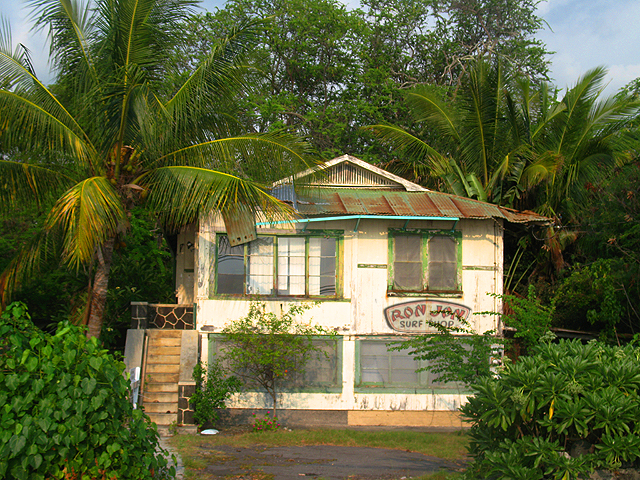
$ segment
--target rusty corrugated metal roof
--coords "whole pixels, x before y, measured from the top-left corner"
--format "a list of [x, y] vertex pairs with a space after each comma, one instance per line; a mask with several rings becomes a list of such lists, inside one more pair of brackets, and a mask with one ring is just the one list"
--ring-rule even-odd
[[300, 198], [298, 204], [299, 211], [302, 215], [314, 217], [332, 215], [379, 215], [440, 217], [474, 219], [498, 218], [514, 223], [549, 223], [550, 219], [531, 212], [522, 212], [492, 204], [449, 194], [431, 191], [418, 192], [329, 188], [317, 189], [307, 198]]

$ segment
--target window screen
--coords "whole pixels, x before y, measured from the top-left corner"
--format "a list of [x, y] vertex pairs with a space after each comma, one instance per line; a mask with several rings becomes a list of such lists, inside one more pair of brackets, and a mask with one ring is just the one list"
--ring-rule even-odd
[[273, 245], [274, 241], [273, 237], [261, 237], [249, 243], [247, 247], [247, 294], [272, 294], [273, 290]]
[[423, 289], [422, 274], [421, 236], [417, 235], [399, 235], [394, 237], [394, 289], [401, 290], [418, 291]]
[[454, 238], [447, 236], [435, 236], [429, 239], [429, 246], [428, 257], [429, 261], [428, 270], [428, 286], [429, 290], [457, 290], [458, 286], [457, 275], [457, 243]]
[[[342, 341], [341, 337], [328, 339], [324, 338], [313, 338], [312, 343], [319, 350], [310, 354], [303, 373], [294, 373], [282, 379], [281, 387], [290, 390], [303, 390], [307, 387], [336, 387], [341, 386], [341, 363], [340, 346]], [[209, 334], [209, 363], [215, 357], [221, 360], [224, 368], [229, 370], [229, 364], [224, 361], [225, 345], [224, 336], [219, 334]], [[245, 388], [257, 390], [261, 388], [258, 384], [245, 379]]]
[[396, 351], [388, 351], [386, 342], [378, 340], [362, 340], [360, 343], [360, 360], [361, 384], [374, 384], [388, 386], [416, 386], [420, 385], [420, 379], [416, 370], [419, 366], [412, 356], [410, 356], [406, 350]]
[[416, 361], [414, 356], [409, 354], [409, 350], [388, 351], [389, 340], [374, 338], [358, 340], [359, 355], [358, 359], [360, 370], [357, 386], [365, 388], [387, 388], [385, 387], [406, 389], [433, 388], [460, 388], [464, 386], [456, 382], [445, 383], [433, 380], [439, 375], [426, 371], [417, 372], [417, 370], [428, 365], [426, 360]]
[[226, 236], [220, 234], [217, 238], [216, 294], [274, 295], [289, 296], [336, 296], [338, 291], [338, 250], [339, 240], [335, 237], [305, 236], [262, 236], [248, 244], [231, 247]]

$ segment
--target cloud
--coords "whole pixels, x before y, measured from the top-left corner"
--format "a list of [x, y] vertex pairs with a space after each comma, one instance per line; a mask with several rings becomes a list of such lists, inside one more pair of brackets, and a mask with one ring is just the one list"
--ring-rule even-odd
[[547, 30], [540, 32], [539, 38], [547, 44], [549, 50], [558, 52], [552, 56], [551, 76], [560, 88], [575, 84], [579, 77], [592, 68], [602, 65], [609, 69], [608, 78], [610, 82], [605, 93], [610, 94], [638, 76], [636, 65], [640, 64], [640, 51], [636, 47], [640, 42], [640, 29], [637, 28], [636, 19], [640, 17], [640, 3], [635, 0], [620, 0], [616, 2], [601, 0], [553, 0], [540, 5], [547, 8], [539, 10], [553, 31]]

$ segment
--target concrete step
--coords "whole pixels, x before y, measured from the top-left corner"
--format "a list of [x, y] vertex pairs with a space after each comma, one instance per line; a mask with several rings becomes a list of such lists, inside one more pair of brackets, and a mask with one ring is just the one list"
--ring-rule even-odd
[[167, 338], [172, 337], [177, 338], [181, 338], [183, 330], [156, 329], [148, 329], [147, 334], [150, 338], [161, 337]]
[[177, 383], [146, 383], [144, 391], [146, 396], [147, 393], [178, 393], [179, 389]]
[[152, 392], [146, 391], [143, 395], [143, 401], [145, 406], [151, 403], [178, 403], [178, 392]]
[[147, 369], [146, 376], [146, 385], [154, 383], [178, 383], [179, 379], [179, 373], [152, 373], [150, 374]]
[[150, 358], [154, 356], [161, 355], [175, 355], [179, 357], [181, 352], [181, 346], [175, 346], [172, 347], [168, 346], [158, 346], [152, 345], [154, 346], [148, 346], [148, 355]]
[[178, 409], [177, 402], [152, 402], [150, 403], [145, 401], [143, 404], [144, 409], [146, 413], [173, 414], [177, 414]]
[[180, 355], [171, 355], [162, 354], [158, 355], [147, 355], [147, 365], [154, 364], [163, 364], [180, 365]]
[[146, 373], [147, 375], [151, 375], [153, 379], [154, 374], [170, 374], [174, 373], [178, 374], [180, 370], [180, 364], [155, 364], [150, 362], [147, 364]]
[[174, 336], [167, 337], [155, 336], [153, 337], [149, 337], [148, 347], [151, 349], [157, 347], [161, 348], [168, 347], [181, 347], [181, 337], [172, 337]]
[[177, 413], [168, 414], [164, 413], [163, 414], [155, 413], [151, 413], [145, 412], [156, 425], [161, 426], [168, 426], [177, 421]]

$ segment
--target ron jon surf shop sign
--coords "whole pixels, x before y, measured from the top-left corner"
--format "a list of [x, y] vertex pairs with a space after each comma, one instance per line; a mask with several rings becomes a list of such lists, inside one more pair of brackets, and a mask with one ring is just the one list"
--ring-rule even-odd
[[395, 331], [406, 333], [433, 333], [439, 330], [432, 324], [436, 323], [448, 327], [461, 327], [461, 320], [466, 320], [471, 312], [471, 308], [458, 304], [444, 301], [420, 300], [405, 302], [391, 306], [384, 309], [384, 314], [388, 324]]

